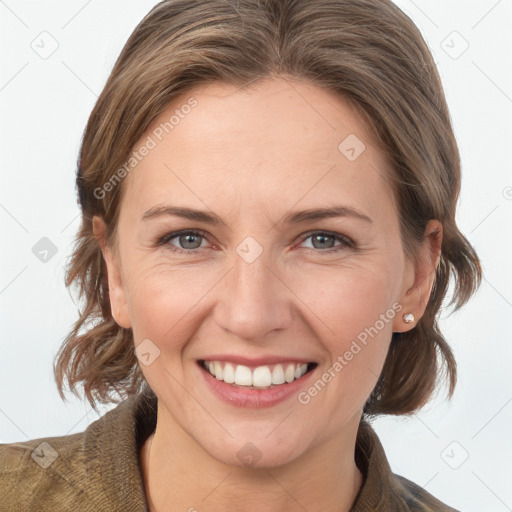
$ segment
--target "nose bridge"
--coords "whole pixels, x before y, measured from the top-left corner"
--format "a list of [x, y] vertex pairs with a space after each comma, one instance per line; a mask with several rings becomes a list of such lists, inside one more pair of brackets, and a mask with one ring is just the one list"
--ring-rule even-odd
[[263, 241], [259, 242], [253, 237], [246, 237], [236, 248], [233, 257], [233, 268], [226, 278], [222, 290], [221, 305], [218, 309], [217, 320], [220, 326], [238, 336], [247, 339], [261, 338], [271, 331], [285, 327], [290, 318], [290, 306], [287, 299], [286, 286], [277, 278], [278, 268], [272, 261], [271, 250], [263, 247]]

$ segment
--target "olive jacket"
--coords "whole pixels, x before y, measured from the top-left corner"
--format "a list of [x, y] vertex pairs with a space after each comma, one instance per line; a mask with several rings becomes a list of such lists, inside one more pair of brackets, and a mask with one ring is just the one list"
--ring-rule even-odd
[[[18, 443], [0, 444], [0, 512], [145, 512], [149, 510], [145, 496], [140, 460], [140, 448], [156, 427], [157, 398], [150, 389], [146, 388], [137, 395], [122, 402], [88, 426], [84, 432], [65, 436], [36, 439]], [[357, 436], [355, 459], [364, 477], [363, 484], [352, 507], [352, 512], [458, 512], [442, 503], [418, 485], [401, 476], [392, 473], [383, 448], [376, 433], [367, 422], [362, 421]]]

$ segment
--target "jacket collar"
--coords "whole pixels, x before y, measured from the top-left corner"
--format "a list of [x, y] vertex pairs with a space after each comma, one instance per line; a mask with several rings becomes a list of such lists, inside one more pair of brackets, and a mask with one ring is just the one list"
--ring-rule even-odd
[[[157, 397], [150, 388], [146, 387], [141, 393], [124, 401], [90, 425], [85, 431], [84, 444], [84, 454], [95, 454], [86, 458], [86, 470], [92, 486], [100, 491], [92, 499], [100, 504], [108, 503], [111, 510], [121, 510], [140, 511], [148, 509], [145, 494], [140, 459], [140, 447], [156, 428], [157, 410]], [[362, 420], [359, 427], [356, 444], [355, 461], [363, 475], [363, 482], [352, 508], [352, 512], [373, 512], [377, 510], [393, 510], [391, 493], [394, 485], [393, 475], [380, 440], [370, 424]]]
[[90, 425], [85, 431], [84, 450], [86, 454], [96, 454], [86, 459], [86, 470], [91, 481], [92, 488], [101, 490], [93, 499], [103, 506], [108, 502], [109, 510], [143, 511], [148, 509], [146, 501], [139, 454], [140, 448], [144, 441], [156, 429], [157, 405], [157, 398], [148, 386], [141, 393], [124, 401]]

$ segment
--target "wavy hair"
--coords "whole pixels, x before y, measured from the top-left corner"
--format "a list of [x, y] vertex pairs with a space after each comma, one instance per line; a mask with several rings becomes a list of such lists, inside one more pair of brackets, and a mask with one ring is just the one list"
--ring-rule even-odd
[[92, 216], [101, 215], [107, 226], [107, 243], [114, 243], [123, 181], [106, 194], [97, 192], [125, 164], [136, 142], [175, 97], [198, 85], [220, 80], [240, 87], [259, 79], [288, 76], [330, 90], [352, 104], [362, 114], [389, 161], [394, 194], [399, 211], [404, 250], [413, 255], [429, 219], [438, 219], [443, 226], [441, 257], [426, 311], [415, 327], [406, 333], [394, 333], [381, 376], [364, 409], [366, 415], [411, 413], [425, 405], [441, 380], [448, 383], [448, 394], [451, 398], [456, 382], [456, 361], [439, 328], [437, 318], [451, 279], [455, 283], [449, 304], [455, 311], [468, 301], [481, 282], [481, 268], [477, 254], [456, 225], [455, 214], [461, 179], [460, 158], [440, 78], [427, 44], [412, 21], [389, 0], [166, 0], [158, 3], [134, 30], [125, 45], [87, 122], [79, 155], [76, 183], [82, 215], [81, 224], [66, 271], [66, 285], [76, 287], [81, 304], [79, 316], [55, 357], [54, 372], [60, 395], [63, 399], [64, 379], [75, 394], [80, 383], [90, 404], [116, 402], [115, 393], [123, 399], [139, 392], [146, 383], [135, 355], [132, 330], [119, 327], [111, 315], [105, 262], [92, 228]]

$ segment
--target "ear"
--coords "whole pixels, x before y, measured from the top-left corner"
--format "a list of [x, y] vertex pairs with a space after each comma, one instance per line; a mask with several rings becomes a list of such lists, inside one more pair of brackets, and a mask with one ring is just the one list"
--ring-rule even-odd
[[93, 216], [93, 233], [100, 246], [106, 264], [109, 292], [109, 297], [111, 308], [111, 314], [118, 325], [124, 328], [131, 328], [131, 321], [128, 312], [127, 296], [122, 279], [122, 274], [120, 270], [120, 263], [115, 251], [108, 246], [106, 234], [107, 232], [104, 220], [99, 216]]
[[[400, 302], [402, 309], [399, 315], [395, 316], [393, 323], [393, 332], [407, 332], [416, 326], [419, 320], [423, 315], [428, 303], [436, 275], [436, 270], [440, 261], [443, 232], [442, 224], [436, 220], [430, 220], [425, 229], [424, 236], [419, 248], [414, 262], [408, 262], [404, 278], [404, 290]], [[411, 312], [414, 317], [414, 322], [406, 323], [403, 316]]]

